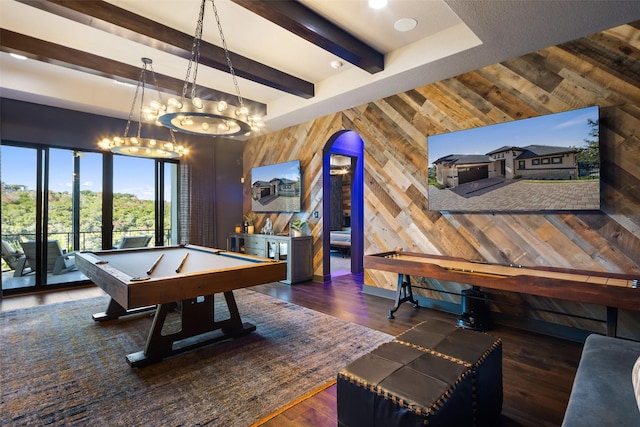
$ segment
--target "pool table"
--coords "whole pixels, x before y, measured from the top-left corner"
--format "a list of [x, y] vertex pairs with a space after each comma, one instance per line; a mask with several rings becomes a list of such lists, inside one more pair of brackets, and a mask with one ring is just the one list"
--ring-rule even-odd
[[[104, 313], [93, 314], [94, 321], [103, 321], [155, 309], [155, 315], [144, 350], [127, 355], [127, 360], [131, 366], [138, 367], [157, 362], [167, 357], [202, 346], [251, 333], [257, 328], [254, 324], [242, 322], [232, 290], [266, 283], [275, 282], [286, 279], [286, 262], [193, 245], [76, 252], [76, 267], [111, 297], [108, 307]], [[214, 297], [215, 293], [223, 293], [230, 315], [228, 319], [216, 320], [214, 314]], [[162, 333], [168, 314], [177, 311], [181, 317], [181, 330], [171, 333]]]

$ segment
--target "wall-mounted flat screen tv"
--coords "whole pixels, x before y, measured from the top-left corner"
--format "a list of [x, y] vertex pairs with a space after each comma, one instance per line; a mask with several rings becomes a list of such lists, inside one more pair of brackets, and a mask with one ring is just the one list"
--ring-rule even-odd
[[251, 169], [251, 194], [252, 200], [251, 205], [253, 212], [301, 212], [301, 169], [299, 160], [295, 160], [282, 163], [275, 164], [256, 167]]
[[429, 167], [428, 204], [429, 210], [471, 212], [570, 210], [600, 210], [600, 201], [599, 109], [595, 106], [586, 108], [427, 137]]

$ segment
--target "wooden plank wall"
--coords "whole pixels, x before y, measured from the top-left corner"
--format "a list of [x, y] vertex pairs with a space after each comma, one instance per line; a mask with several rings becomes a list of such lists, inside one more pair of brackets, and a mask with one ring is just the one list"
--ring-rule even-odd
[[[270, 215], [276, 231], [286, 231], [292, 217], [308, 218], [314, 241], [314, 272], [322, 278], [322, 190], [321, 167], [322, 148], [334, 133], [343, 129], [355, 130], [365, 142], [365, 254], [401, 247], [406, 250], [447, 255], [498, 263], [513, 263], [623, 272], [640, 275], [640, 142], [638, 132], [640, 128], [640, 24], [636, 22], [480, 69], [253, 139], [246, 144], [244, 155], [244, 174], [249, 177], [250, 167], [295, 159], [303, 161], [304, 214]], [[519, 214], [447, 214], [428, 210], [427, 185], [427, 136], [585, 107], [600, 105], [600, 135], [602, 143], [602, 211], [582, 212]], [[491, 298], [511, 304], [493, 304], [492, 309], [510, 314], [605, 333], [604, 323], [551, 313], [545, 310], [605, 319], [605, 308], [510, 293], [491, 292]], [[619, 335], [640, 339], [639, 314], [623, 312], [620, 317]], [[379, 288], [394, 289], [396, 279], [382, 272], [366, 270], [364, 283]], [[456, 291], [462, 288], [458, 284], [430, 281], [429, 286]], [[458, 297], [436, 292], [428, 296], [458, 303]], [[244, 185], [244, 211], [249, 211], [249, 179]], [[266, 218], [263, 214], [258, 221], [258, 230]], [[312, 211], [317, 211], [321, 218], [313, 219]]]

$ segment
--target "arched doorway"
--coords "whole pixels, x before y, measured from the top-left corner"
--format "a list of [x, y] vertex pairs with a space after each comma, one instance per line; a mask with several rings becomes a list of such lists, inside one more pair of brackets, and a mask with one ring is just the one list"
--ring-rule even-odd
[[350, 168], [352, 173], [351, 188], [351, 213], [350, 217], [351, 233], [351, 272], [355, 274], [363, 273], [364, 236], [364, 142], [355, 131], [344, 130], [335, 133], [327, 142], [323, 149], [323, 263], [323, 281], [331, 280], [330, 251], [330, 229], [326, 222], [331, 216], [330, 190], [331, 186], [331, 155], [339, 155], [351, 158]]

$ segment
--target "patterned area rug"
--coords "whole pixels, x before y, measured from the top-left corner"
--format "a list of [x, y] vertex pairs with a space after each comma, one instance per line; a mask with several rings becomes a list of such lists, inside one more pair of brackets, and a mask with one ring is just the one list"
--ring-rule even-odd
[[[250, 335], [208, 347], [139, 369], [129, 367], [124, 356], [143, 348], [152, 319], [151, 315], [141, 315], [104, 323], [96, 323], [90, 318], [93, 313], [104, 311], [109, 298], [102, 297], [0, 313], [0, 425], [71, 425], [136, 426], [248, 426], [311, 391], [334, 379], [343, 366], [382, 343], [393, 340], [391, 336], [249, 290], [234, 291], [243, 321], [255, 324], [258, 329]], [[215, 307], [221, 310], [225, 303], [221, 297]]]

